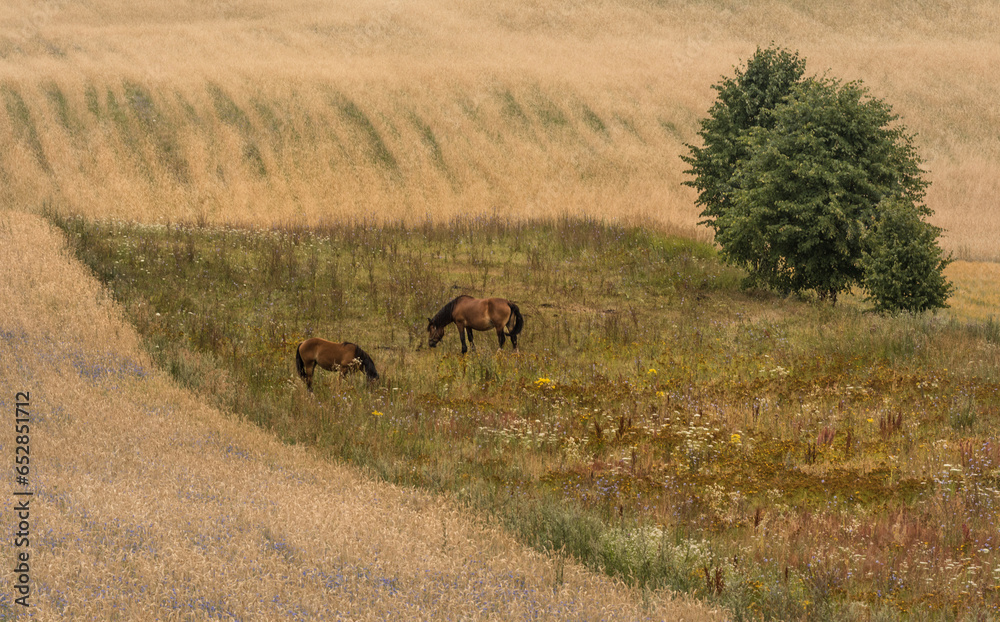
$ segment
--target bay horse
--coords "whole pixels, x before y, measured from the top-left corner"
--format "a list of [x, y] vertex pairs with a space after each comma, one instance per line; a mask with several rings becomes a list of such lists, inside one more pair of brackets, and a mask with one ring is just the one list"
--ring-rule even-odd
[[295, 360], [298, 374], [305, 382], [309, 391], [312, 391], [312, 378], [316, 365], [329, 371], [339, 371], [344, 377], [349, 371], [361, 369], [365, 371], [369, 381], [378, 380], [379, 375], [370, 356], [354, 343], [347, 342], [337, 343], [318, 338], [311, 338], [302, 342], [297, 346]]
[[523, 327], [523, 318], [517, 305], [508, 300], [500, 298], [489, 298], [477, 299], [467, 295], [460, 295], [448, 303], [432, 318], [428, 319], [428, 346], [434, 348], [443, 337], [445, 327], [454, 321], [459, 331], [463, 354], [467, 353], [466, 334], [470, 346], [474, 346], [473, 339], [473, 330], [483, 331], [495, 329], [498, 335], [499, 347], [503, 348], [506, 336], [510, 336], [513, 350], [517, 352], [517, 337]]

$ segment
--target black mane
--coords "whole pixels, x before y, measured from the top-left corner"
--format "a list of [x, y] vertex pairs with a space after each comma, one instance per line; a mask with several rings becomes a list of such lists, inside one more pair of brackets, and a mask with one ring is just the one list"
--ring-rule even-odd
[[379, 375], [376, 369], [373, 361], [369, 355], [356, 344], [349, 342], [345, 342], [345, 346], [347, 344], [354, 345], [356, 358], [361, 361], [361, 365], [370, 381], [374, 381], [379, 379]]
[[429, 320], [431, 324], [436, 327], [442, 327], [447, 325], [454, 321], [452, 314], [457, 301], [463, 298], [470, 298], [470, 296], [462, 294], [456, 297], [441, 308], [434, 317]]

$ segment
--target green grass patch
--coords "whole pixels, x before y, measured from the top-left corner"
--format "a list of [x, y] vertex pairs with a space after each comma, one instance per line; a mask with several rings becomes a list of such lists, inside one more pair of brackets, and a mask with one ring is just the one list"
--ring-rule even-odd
[[20, 93], [16, 88], [5, 84], [0, 87], [6, 109], [14, 131], [14, 135], [17, 140], [23, 143], [28, 150], [33, 156], [39, 167], [45, 172], [51, 174], [52, 169], [40, 140], [36, 125], [26, 104]]
[[434, 165], [445, 174], [449, 173], [448, 168], [444, 160], [442, 149], [432, 128], [422, 119], [415, 113], [411, 113], [411, 120], [420, 137], [421, 141], [429, 151], [430, 158]]
[[127, 80], [123, 84], [124, 96], [139, 127], [140, 135], [146, 136], [152, 144], [155, 158], [162, 167], [167, 170], [176, 181], [186, 184], [190, 179], [190, 171], [178, 138], [176, 127], [169, 121], [170, 117], [158, 106], [151, 92], [140, 84]]
[[88, 110], [95, 118], [100, 119], [102, 115], [100, 101], [100, 96], [95, 85], [89, 84], [85, 87], [84, 96], [85, 104]]
[[366, 113], [353, 101], [345, 97], [341, 97], [334, 103], [341, 115], [365, 140], [367, 153], [372, 163], [391, 172], [398, 172], [398, 162], [382, 138], [376, 127]]
[[531, 100], [532, 108], [542, 126], [549, 130], [563, 129], [569, 127], [569, 118], [557, 104], [540, 92], [535, 92]]
[[83, 128], [82, 124], [73, 112], [66, 97], [61, 88], [55, 82], [45, 85], [44, 89], [46, 98], [53, 109], [60, 124], [71, 136], [75, 136], [79, 135]]
[[213, 83], [209, 83], [207, 87], [218, 118], [224, 123], [234, 128], [245, 138], [251, 137], [253, 133], [253, 127], [248, 116], [223, 88]]
[[501, 106], [501, 113], [503, 117], [514, 124], [522, 127], [527, 126], [530, 122], [523, 108], [512, 91], [508, 89], [504, 89], [496, 94]]
[[278, 153], [286, 142], [295, 142], [299, 140], [298, 133], [284, 114], [279, 114], [277, 107], [260, 98], [255, 98], [252, 103], [255, 111], [261, 120], [262, 126], [266, 132], [274, 151]]
[[106, 89], [105, 102], [106, 119], [108, 119], [117, 131], [117, 135], [125, 149], [128, 158], [133, 166], [148, 179], [152, 179], [153, 175], [149, 162], [143, 149], [142, 136], [140, 132], [140, 127], [133, 124], [129, 117], [127, 104], [121, 102], [117, 93], [110, 87]]
[[586, 126], [596, 133], [605, 136], [607, 136], [608, 131], [607, 126], [601, 117], [587, 105], [583, 104], [581, 108], [581, 116]]
[[641, 142], [645, 142], [633, 119], [617, 113], [614, 117], [615, 121], [629, 134]]
[[[858, 310], [738, 290], [741, 274], [720, 264], [712, 247], [642, 229], [572, 219], [526, 224], [481, 219], [418, 227], [368, 225], [252, 230], [101, 223], [53, 217], [80, 256], [125, 307], [157, 363], [205, 399], [271, 430], [289, 443], [307, 443], [394, 482], [441, 491], [498, 517], [526, 542], [648, 588], [671, 587], [727, 605], [736, 619], [842, 619], [861, 609], [886, 620], [931, 609], [944, 618], [997, 611], [1000, 557], [997, 551], [1000, 385], [955, 353], [975, 351], [988, 358], [992, 342], [972, 330], [924, 316], [879, 317]], [[453, 326], [437, 349], [426, 348], [426, 318], [459, 293], [511, 298], [526, 316], [520, 353], [497, 352], [494, 333], [476, 333], [476, 349], [463, 358]], [[372, 356], [384, 380], [370, 387], [361, 375], [340, 378], [318, 371], [312, 396], [293, 370], [294, 347], [309, 335], [357, 342]]]
[[243, 140], [243, 145], [241, 151], [244, 162], [252, 173], [261, 178], [266, 177], [268, 172], [262, 153], [257, 143], [257, 133], [247, 114], [237, 104], [227, 92], [216, 84], [210, 83], [207, 88], [212, 99], [216, 114], [221, 121], [237, 130]]

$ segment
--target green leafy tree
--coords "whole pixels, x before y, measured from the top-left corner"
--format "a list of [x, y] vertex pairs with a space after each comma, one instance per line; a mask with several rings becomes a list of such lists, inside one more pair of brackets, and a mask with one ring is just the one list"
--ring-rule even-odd
[[[704, 120], [702, 135], [707, 145], [686, 158], [697, 178], [689, 184], [699, 189], [705, 223], [713, 228], [725, 259], [748, 270], [748, 285], [764, 286], [787, 292], [815, 291], [823, 299], [835, 301], [839, 294], [859, 285], [865, 288], [878, 310], [919, 310], [944, 306], [949, 288], [941, 272], [946, 264], [935, 241], [940, 231], [921, 220], [932, 212], [922, 203], [926, 187], [912, 141], [886, 102], [870, 96], [860, 82], [843, 83], [830, 79], [806, 78], [789, 82], [784, 96], [772, 98], [770, 107], [759, 108], [755, 125], [740, 129], [732, 124]], [[892, 253], [900, 253], [894, 260], [904, 262], [914, 258], [938, 258], [933, 277], [922, 267], [899, 265], [889, 274], [896, 276], [924, 271], [905, 295], [895, 295], [880, 272], [890, 265]], [[895, 243], [889, 232], [894, 223], [919, 224], [922, 235], [912, 239], [913, 248]], [[733, 159], [731, 172], [723, 170], [721, 157], [710, 156], [724, 144]], [[714, 115], [732, 108], [718, 103], [709, 112]], [[717, 130], [731, 133], [724, 142], [712, 134]], [[779, 52], [758, 50], [758, 54], [777, 59]], [[738, 88], [738, 82], [724, 83], [727, 88]]]
[[880, 203], [877, 220], [868, 230], [864, 240], [865, 252], [862, 260], [863, 286], [867, 293], [865, 298], [879, 311], [893, 313], [903, 311], [916, 312], [945, 307], [952, 288], [942, 272], [951, 260], [950, 256], [946, 257], [936, 242], [941, 230], [921, 219], [920, 214], [909, 205], [894, 198]]
[[794, 85], [801, 81], [805, 68], [805, 61], [796, 54], [779, 48], [770, 47], [756, 52], [747, 62], [745, 68], [737, 68], [734, 78], [727, 78], [712, 87], [719, 95], [709, 112], [709, 116], [701, 121], [700, 135], [704, 147], [687, 145], [692, 155], [681, 157], [692, 168], [687, 172], [694, 175], [696, 179], [684, 183], [695, 188], [699, 194], [696, 203], [703, 207], [702, 217], [708, 219], [700, 223], [715, 227], [715, 219], [724, 214], [735, 188], [734, 174], [738, 163], [750, 155], [742, 139], [749, 130], [758, 127], [771, 127], [772, 121], [767, 113], [786, 98]]

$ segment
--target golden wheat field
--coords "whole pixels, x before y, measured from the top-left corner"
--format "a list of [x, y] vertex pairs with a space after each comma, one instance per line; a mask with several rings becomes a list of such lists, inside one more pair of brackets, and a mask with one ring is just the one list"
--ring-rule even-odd
[[[714, 98], [713, 83], [769, 42], [801, 52], [809, 73], [863, 80], [873, 95], [888, 100], [912, 134], [927, 171], [932, 222], [944, 229], [942, 245], [959, 259], [947, 269], [956, 286], [950, 315], [983, 321], [997, 316], [1000, 250], [1000, 72], [1000, 12], [994, 0], [686, 0], [500, 1], [138, 0], [7, 0], [0, 7], [0, 402], [12, 418], [20, 390], [30, 392], [33, 619], [641, 619], [706, 620], [727, 615], [678, 594], [641, 592], [568, 561], [524, 548], [489, 520], [431, 494], [380, 482], [309, 449], [284, 445], [265, 431], [205, 405], [155, 367], [125, 316], [39, 213], [73, 214], [95, 219], [265, 227], [365, 221], [416, 224], [466, 218], [525, 220], [569, 215], [653, 227], [708, 241], [680, 160]], [[0, 619], [12, 611], [17, 573], [0, 574]], [[3, 563], [14, 564], [16, 523], [4, 520]], [[4, 461], [14, 459], [15, 436], [0, 439]]]
[[106, 0], [79, 2], [13, 0], [0, 8], [0, 78], [7, 115], [0, 115], [2, 204], [28, 210], [45, 203], [67, 212], [153, 221], [184, 220], [262, 224], [351, 219], [422, 221], [497, 214], [517, 219], [570, 213], [612, 220], [650, 222], [692, 233], [699, 218], [679, 160], [714, 96], [711, 86], [759, 47], [774, 42], [802, 53], [809, 73], [863, 80], [874, 95], [890, 101], [916, 139], [932, 184], [927, 198], [947, 247], [967, 259], [996, 258], [1000, 223], [993, 214], [998, 193], [1000, 16], [993, 1], [887, 0], [816, 3], [796, 0], [715, 0], [467, 3], [452, 0], [359, 2], [191, 1], [119, 3]]

